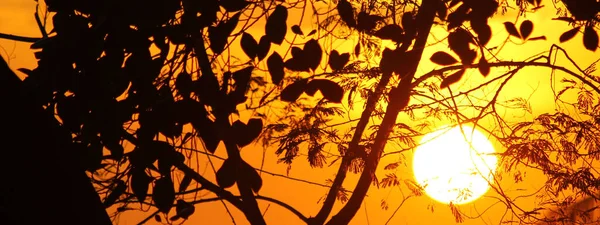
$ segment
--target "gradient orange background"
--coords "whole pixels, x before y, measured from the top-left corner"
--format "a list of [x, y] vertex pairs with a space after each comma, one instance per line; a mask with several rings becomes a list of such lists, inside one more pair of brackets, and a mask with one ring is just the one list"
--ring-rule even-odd
[[[549, 70], [537, 69], [525, 69], [509, 83], [510, 89], [501, 98], [506, 99], [517, 96], [530, 98], [532, 114], [508, 111], [505, 119], [514, 118], [515, 121], [531, 118], [542, 113], [555, 112], [555, 107], [549, 86]], [[327, 188], [273, 176], [263, 173], [263, 187], [259, 194], [281, 200], [291, 205], [307, 216], [315, 215], [322, 204], [316, 202], [326, 194]], [[566, 23], [549, 20], [556, 14], [554, 8], [549, 4], [541, 12], [528, 14], [526, 18], [533, 21], [535, 25], [532, 36], [545, 35], [548, 41], [537, 41], [521, 45], [518, 40], [513, 44], [510, 40], [499, 57], [506, 59], [521, 60], [548, 50], [552, 43], [558, 43], [558, 36], [569, 28]], [[409, 199], [399, 210], [389, 224], [409, 224], [414, 225], [425, 224], [455, 224], [451, 211], [448, 207], [424, 196]], [[13, 0], [1, 0], [0, 5], [0, 33], [37, 37], [41, 36], [34, 19], [35, 1]], [[372, 187], [362, 207], [351, 224], [384, 224], [399, 204], [401, 199], [401, 192], [409, 193], [406, 188], [393, 188], [379, 189]], [[36, 63], [28, 44], [7, 40], [0, 40], [0, 53], [14, 70], [22, 67], [34, 68]], [[481, 218], [466, 220], [463, 224], [497, 224], [504, 212], [504, 206], [494, 204], [495, 200], [485, 197], [470, 204], [459, 207], [468, 215], [476, 215], [491, 207]], [[188, 224], [233, 224], [221, 201], [196, 205], [196, 213], [189, 219]], [[259, 167], [265, 150], [264, 170], [285, 175], [287, 166], [276, 163], [277, 159], [273, 149], [262, 149], [259, 144], [242, 149], [242, 155], [253, 167]], [[333, 179], [338, 163], [330, 168], [316, 169], [310, 167], [304, 157], [300, 157], [293, 165], [288, 176], [323, 184], [328, 179]], [[259, 201], [261, 210], [266, 211], [265, 216], [268, 224], [304, 224], [291, 213], [277, 205]], [[560, 45], [568, 50], [570, 55], [584, 68], [600, 57], [600, 53], [584, 50], [580, 34], [571, 41]], [[516, 18], [514, 12], [495, 17], [491, 22], [494, 38], [489, 45], [501, 43], [507, 35], [501, 22], [512, 21]], [[542, 184], [544, 178], [534, 172], [529, 172], [526, 183], [512, 185], [512, 179], [506, 177], [501, 186], [514, 190], [521, 188], [531, 191]], [[118, 217], [116, 223], [123, 225], [135, 224], [156, 210], [143, 206], [144, 212], [127, 212]], [[417, 76], [427, 72], [436, 67], [427, 59], [434, 51], [447, 50], [444, 43], [425, 49], [423, 62], [419, 68]], [[476, 70], [471, 70], [463, 80], [469, 82], [451, 86], [457, 91], [494, 76], [494, 73], [484, 79]], [[189, 164], [198, 168], [197, 172], [214, 181], [214, 173], [207, 163], [206, 156], [199, 155], [196, 163]], [[411, 153], [406, 154], [407, 167], [399, 167], [396, 175], [403, 179], [412, 179], [411, 164]], [[358, 176], [350, 173], [343, 186], [352, 191]], [[237, 224], [247, 224], [243, 215], [229, 204]], [[429, 43], [437, 43], [436, 37], [441, 38], [445, 36], [442, 29], [436, 29], [430, 37]], [[518, 200], [518, 204], [525, 208], [533, 208], [533, 198]], [[380, 168], [395, 160], [396, 154], [382, 159]], [[379, 203], [385, 198], [389, 206], [389, 210], [382, 210]], [[292, 13], [288, 20], [288, 25], [299, 19], [299, 15]], [[311, 30], [310, 20], [303, 23], [306, 32]], [[213, 159], [216, 169], [220, 166], [221, 160]], [[377, 173], [380, 179], [386, 174], [383, 170]], [[255, 39], [262, 35], [260, 28], [256, 33]], [[493, 69], [492, 73], [505, 71], [505, 69]], [[216, 155], [225, 155], [221, 148]], [[340, 206], [339, 201], [334, 208], [334, 213]], [[146, 224], [155, 224], [154, 218]], [[177, 174], [175, 179], [180, 179], [182, 174]], [[487, 195], [498, 196], [490, 191]], [[388, 146], [386, 151], [395, 151]], [[352, 118], [358, 118], [358, 114], [354, 114]], [[114, 209], [108, 211], [113, 214]], [[434, 208], [433, 213], [430, 206]]]

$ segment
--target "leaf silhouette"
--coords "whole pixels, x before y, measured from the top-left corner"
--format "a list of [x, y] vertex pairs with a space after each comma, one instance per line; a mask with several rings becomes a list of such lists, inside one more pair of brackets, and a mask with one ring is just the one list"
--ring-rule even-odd
[[228, 38], [237, 25], [240, 15], [240, 11], [233, 16], [229, 20], [220, 22], [217, 26], [211, 26], [208, 30], [211, 50], [216, 54], [222, 53], [227, 43]]
[[282, 57], [276, 52], [272, 52], [274, 53], [267, 59], [267, 64], [268, 70], [271, 76], [272, 82], [277, 85], [279, 85], [283, 79], [285, 74], [284, 69], [284, 65]]
[[245, 32], [242, 34], [241, 41], [241, 47], [244, 52], [250, 59], [254, 59], [257, 55], [258, 44], [254, 38], [249, 34]]
[[402, 56], [401, 58], [402, 53], [397, 50], [392, 50], [388, 48], [386, 48], [382, 53], [382, 55], [379, 66], [382, 73], [387, 74], [392, 73], [396, 71], [398, 71], [398, 67], [402, 67], [404, 63], [399, 63], [397, 62], [402, 62]]
[[404, 38], [404, 30], [399, 26], [395, 24], [390, 24], [383, 27], [375, 32], [374, 35], [382, 39], [386, 39], [391, 40], [398, 43], [402, 42]]
[[530, 20], [526, 20], [522, 22], [519, 29], [520, 30], [521, 38], [525, 40], [526, 39], [531, 35], [533, 28], [533, 24]]
[[171, 221], [173, 221], [181, 218], [186, 219], [188, 219], [195, 211], [195, 206], [192, 204], [185, 201], [181, 199], [179, 199], [178, 201], [177, 199], [176, 210], [176, 215], [170, 218]]
[[[241, 98], [245, 97], [245, 94], [248, 88], [249, 83], [252, 75], [252, 71], [254, 70], [254, 66], [248, 66], [248, 67], [235, 71], [232, 75], [233, 79], [235, 82], [235, 91], [231, 94], [237, 95], [236, 98]], [[233, 100], [237, 103], [245, 102], [245, 98], [244, 101], [240, 101], [240, 99], [235, 99]]]
[[247, 180], [250, 185], [252, 190], [256, 193], [261, 189], [262, 185], [262, 179], [256, 170], [246, 162], [242, 160], [240, 169], [243, 174], [244, 174], [244, 178]]
[[329, 65], [331, 68], [334, 71], [343, 69], [348, 62], [349, 60], [350, 54], [348, 53], [344, 53], [340, 55], [338, 51], [336, 50], [332, 50], [329, 56]]
[[305, 45], [303, 51], [304, 51], [303, 55], [304, 59], [309, 67], [310, 68], [314, 71], [319, 65], [321, 61], [322, 57], [322, 49], [320, 45], [317, 40], [313, 39], [310, 39]]
[[465, 72], [465, 69], [460, 69], [460, 70], [452, 74], [444, 79], [441, 83], [440, 88], [444, 89], [445, 88], [457, 82], [461, 79]]
[[478, 68], [481, 74], [485, 77], [490, 74], [490, 67], [487, 60], [482, 56], [479, 61], [479, 63]]
[[565, 32], [560, 36], [559, 41], [562, 42], [560, 43], [565, 42], [571, 39], [577, 34], [581, 27], [579, 26], [580, 27], [576, 27], [570, 30]]
[[300, 79], [302, 80], [298, 80], [293, 83], [289, 85], [281, 91], [281, 95], [280, 97], [282, 101], [291, 102], [292, 102], [296, 101], [305, 90], [307, 87], [307, 80], [305, 79]]
[[156, 206], [159, 210], [165, 214], [169, 212], [172, 207], [174, 203], [175, 197], [175, 192], [173, 183], [170, 176], [165, 176], [155, 181], [155, 184], [153, 190], [152, 198]]
[[583, 43], [586, 49], [591, 50], [589, 51], [594, 51], [597, 49], [599, 42], [599, 37], [597, 33], [591, 25], [587, 25], [584, 30]]
[[469, 46], [470, 43], [474, 43], [471, 35], [470, 32], [465, 30], [466, 29], [458, 28], [453, 32], [449, 34], [448, 39], [449, 47], [456, 53], [460, 56], [461, 54], [470, 49]]
[[184, 177], [182, 178], [181, 179], [181, 183], [179, 183], [179, 192], [184, 192], [192, 182], [192, 177], [187, 175], [182, 176]]
[[351, 4], [346, 0], [340, 0], [337, 6], [338, 14], [339, 14], [342, 21], [349, 27], [356, 27], [357, 24], [354, 13], [354, 10]]
[[448, 28], [446, 29], [450, 30], [460, 26], [466, 21], [468, 16], [469, 16], [468, 11], [471, 9], [465, 4], [463, 4], [460, 6], [453, 12], [448, 15]]
[[131, 174], [131, 183], [130, 185], [134, 195], [140, 202], [144, 202], [148, 192], [149, 185], [152, 180], [150, 176], [148, 176], [144, 169], [138, 168], [133, 168]]
[[438, 51], [431, 56], [430, 60], [435, 63], [439, 65], [451, 65], [457, 63], [458, 61], [448, 53], [442, 51]]
[[223, 163], [216, 173], [216, 177], [217, 183], [220, 187], [225, 188], [231, 187], [235, 184], [237, 177], [237, 165], [235, 165], [234, 161], [228, 158]]
[[193, 89], [193, 83], [192, 78], [189, 73], [188, 73], [184, 71], [177, 76], [175, 83], [175, 87], [180, 94], [180, 95], [184, 96], [189, 97], [189, 96]]
[[309, 35], [308, 33], [307, 36], [311, 36], [315, 34], [317, 31], [318, 30], [314, 29], [310, 32], [309, 31]]
[[192, 124], [197, 131], [198, 129], [198, 136], [201, 137], [202, 141], [203, 141], [204, 145], [209, 152], [214, 153], [216, 150], [221, 140], [219, 136], [214, 131], [216, 128], [213, 121], [209, 120], [209, 119], [205, 117], [203, 118], [202, 118], [197, 121], [193, 121]]
[[359, 42], [355, 45], [354, 49], [354, 53], [357, 58], [360, 54], [361, 52], [361, 49], [360, 42]]
[[259, 60], [260, 61], [264, 59], [268, 53], [270, 49], [271, 42], [270, 41], [266, 35], [263, 35], [260, 40], [259, 42], [256, 50], [257, 54], [256, 54]]
[[262, 132], [263, 124], [262, 120], [258, 118], [254, 118], [249, 120], [247, 124], [245, 124], [240, 121], [239, 120], [233, 123], [231, 128], [234, 141], [238, 146], [242, 147], [246, 146], [256, 139], [260, 134]]
[[367, 12], [362, 11], [358, 13], [357, 18], [357, 27], [356, 25], [357, 30], [362, 31], [369, 32], [373, 30], [377, 25], [379, 21], [383, 20], [383, 17], [376, 15], [372, 15], [367, 13]]
[[515, 25], [511, 22], [505, 22], [503, 23], [505, 27], [505, 28], [510, 35], [515, 36], [513, 37], [521, 38], [521, 36], [517, 30]]
[[272, 14], [268, 18], [265, 27], [265, 34], [269, 39], [273, 43], [280, 45], [284, 40], [287, 29], [287, 25], [286, 20], [287, 22], [288, 13], [287, 8], [281, 5], [277, 5], [274, 10]]
[[285, 68], [286, 68], [293, 71], [306, 72], [310, 72], [310, 68], [307, 61], [305, 61], [305, 57], [299, 56], [301, 57], [294, 57], [285, 61], [284, 64]]
[[344, 91], [342, 87], [341, 87], [336, 83], [330, 80], [324, 79], [312, 79], [307, 85], [307, 89], [320, 90], [324, 97], [326, 99], [332, 102], [337, 103], [341, 103], [342, 99], [343, 99]]
[[291, 28], [292, 32], [295, 34], [304, 36], [304, 34], [299, 25], [293, 25]]
[[476, 20], [475, 21], [471, 20], [471, 24], [473, 29], [478, 36], [479, 41], [481, 45], [486, 45], [489, 41], [491, 38], [492, 32], [490, 27], [487, 23], [486, 21]]

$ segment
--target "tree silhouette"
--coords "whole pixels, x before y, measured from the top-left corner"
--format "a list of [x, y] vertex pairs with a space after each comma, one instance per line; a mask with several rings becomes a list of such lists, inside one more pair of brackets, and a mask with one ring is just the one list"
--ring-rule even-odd
[[[542, 0], [512, 1], [479, 0], [365, 1], [263, 1], [241, 0], [70, 1], [46, 0], [47, 9], [52, 13], [53, 28], [48, 34], [40, 21], [43, 38], [30, 38], [4, 34], [0, 37], [32, 43], [38, 65], [35, 69], [19, 69], [27, 78], [17, 82], [13, 73], [5, 73], [7, 102], [29, 106], [22, 112], [38, 111], [35, 115], [18, 117], [15, 121], [39, 124], [58, 123], [57, 129], [72, 135], [59, 146], [48, 146], [53, 152], [63, 148], [73, 149], [64, 156], [44, 156], [48, 160], [61, 159], [71, 173], [84, 168], [106, 207], [121, 213], [149, 205], [157, 210], [147, 219], [162, 222], [186, 220], [195, 213], [195, 204], [222, 200], [238, 209], [251, 224], [267, 224], [257, 201], [267, 201], [286, 208], [308, 224], [348, 224], [354, 217], [371, 187], [388, 188], [404, 184], [412, 192], [403, 200], [423, 194], [422, 186], [392, 174], [377, 178], [377, 169], [394, 170], [399, 162], [383, 166], [379, 162], [386, 154], [401, 154], [416, 147], [415, 139], [429, 126], [415, 123], [433, 117], [456, 124], [472, 123], [490, 132], [506, 149], [501, 155], [502, 168], [518, 183], [524, 179], [521, 172], [530, 169], [541, 171], [548, 178], [539, 192], [539, 205], [533, 209], [521, 208], [499, 183], [501, 175], [494, 176], [490, 184], [510, 213], [522, 223], [570, 221], [570, 215], [546, 217], [539, 213], [543, 208], [556, 207], [568, 208], [579, 195], [598, 198], [599, 176], [593, 165], [600, 156], [600, 113], [598, 103], [600, 77], [593, 75], [595, 63], [582, 70], [563, 48], [553, 43], [547, 54], [520, 61], [496, 57], [507, 42], [495, 47], [488, 46], [494, 36], [488, 20], [510, 9], [531, 14], [544, 6]], [[334, 163], [339, 168], [318, 211], [303, 213], [280, 200], [258, 194], [263, 185], [261, 174], [241, 156], [240, 150], [254, 142], [261, 142], [264, 148], [275, 147], [280, 162], [288, 165], [305, 154], [311, 167], [321, 167]], [[561, 111], [512, 124], [504, 119], [498, 107], [527, 107], [526, 99], [514, 99], [506, 105], [498, 100], [507, 83], [526, 67], [542, 67], [562, 72], [563, 89], [555, 91], [552, 101], [569, 105], [574, 115]], [[560, 10], [555, 19], [573, 25], [556, 40], [550, 40], [536, 32], [532, 20], [503, 23], [509, 39], [517, 39], [526, 44], [567, 42], [581, 33], [583, 46], [589, 51], [597, 51], [600, 2], [564, 0], [554, 5]], [[191, 158], [198, 153], [223, 160], [211, 180], [193, 169]], [[452, 85], [462, 80], [468, 70], [476, 70], [483, 76], [494, 76], [466, 91], [452, 92]], [[432, 28], [442, 28], [448, 33], [443, 41], [449, 48], [424, 56]], [[472, 92], [493, 86], [492, 97], [483, 104], [458, 105], [457, 99], [474, 97]], [[300, 25], [310, 9], [318, 22], [318, 28], [307, 33]], [[352, 51], [327, 45], [330, 41], [357, 40]], [[343, 187], [348, 172], [361, 174], [352, 191]], [[416, 69], [429, 60], [440, 67], [420, 75]], [[362, 105], [361, 116], [356, 120], [345, 118], [344, 114]], [[39, 130], [35, 139], [45, 140], [57, 130]], [[477, 122], [491, 117], [497, 127], [489, 130]], [[396, 144], [404, 150], [395, 153], [383, 152], [387, 144]], [[457, 223], [467, 216], [450, 203]], [[352, 124], [352, 132], [345, 136], [336, 128]], [[193, 194], [208, 190], [213, 197], [201, 199]], [[570, 66], [554, 63], [559, 54], [566, 58]], [[576, 92], [575, 103], [567, 102], [566, 92]], [[333, 211], [336, 199], [344, 203], [339, 211]], [[249, 30], [264, 28], [264, 34], [259, 37]], [[509, 68], [503, 75], [491, 74], [499, 68]], [[398, 122], [400, 113], [408, 115], [409, 121]], [[216, 155], [218, 148], [226, 151], [226, 158]], [[301, 10], [300, 21], [289, 16]], [[40, 164], [37, 170], [49, 170], [50, 165]], [[326, 153], [326, 147], [338, 150], [337, 154]], [[474, 117], [464, 110], [475, 110]], [[338, 125], [333, 120], [346, 120]], [[371, 118], [380, 118], [372, 125]], [[184, 174], [180, 180], [174, 174]], [[16, 133], [7, 140], [18, 138]]]

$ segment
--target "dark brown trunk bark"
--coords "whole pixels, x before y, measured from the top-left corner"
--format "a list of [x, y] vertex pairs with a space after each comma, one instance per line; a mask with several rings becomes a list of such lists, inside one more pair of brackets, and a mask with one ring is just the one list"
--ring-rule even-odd
[[0, 100], [2, 104], [2, 134], [0, 138], [2, 144], [0, 162], [0, 215], [3, 224], [77, 224], [108, 225], [112, 223], [101, 201], [85, 171], [78, 164], [77, 157], [71, 150], [71, 140], [69, 132], [62, 128], [52, 114], [48, 113], [28, 100], [21, 89], [22, 82], [18, 78], [10, 69], [4, 59], [0, 57]]

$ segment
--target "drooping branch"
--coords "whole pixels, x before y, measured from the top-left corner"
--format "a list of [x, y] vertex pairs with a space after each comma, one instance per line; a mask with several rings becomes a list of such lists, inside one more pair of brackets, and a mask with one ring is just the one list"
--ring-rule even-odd
[[408, 105], [408, 101], [410, 97], [411, 84], [429, 35], [435, 16], [435, 9], [440, 0], [423, 0], [416, 18], [416, 22], [418, 27], [416, 40], [413, 48], [415, 59], [404, 66], [409, 67], [408, 74], [400, 82], [390, 94], [390, 102], [387, 107], [386, 113], [380, 126], [370, 153], [367, 158], [365, 168], [362, 173], [352, 195], [346, 205], [326, 224], [333, 225], [337, 225], [348, 224], [360, 207], [372, 182], [375, 171], [378, 165], [381, 154], [386, 144], [389, 135], [395, 123], [397, 116], [402, 109]]
[[384, 74], [383, 75], [376, 88], [375, 92], [370, 95], [367, 100], [366, 106], [355, 129], [355, 132], [342, 161], [332, 185], [328, 193], [323, 205], [317, 215], [313, 219], [310, 224], [323, 224], [331, 212], [336, 198], [344, 180], [345, 180], [348, 169], [359, 146], [359, 143], [362, 138], [365, 129], [378, 101], [383, 93], [383, 91], [389, 82], [392, 75], [392, 73]]
[[42, 39], [43, 38], [28, 37], [15, 35], [0, 33], [0, 39], [5, 39], [17, 41], [24, 42], [34, 43]]
[[[574, 72], [566, 67], [554, 65], [549, 62], [528, 62], [506, 61], [502, 61], [498, 62], [490, 62], [487, 64], [491, 67], [544, 67], [563, 72], [568, 74], [574, 77], [591, 88], [597, 93], [600, 94], [600, 89], [598, 85], [594, 85], [590, 80], [581, 75]], [[458, 65], [450, 66], [435, 70], [429, 72], [421, 76], [415, 80], [412, 85], [413, 88], [417, 86], [422, 82], [434, 76], [440, 75], [446, 72], [460, 69], [467, 68], [475, 69], [479, 67], [479, 64], [471, 64], [469, 65]]]
[[[301, 220], [308, 223], [309, 219], [305, 216], [299, 211], [290, 205], [279, 200], [270, 197], [262, 196], [256, 196], [256, 199], [261, 200], [262, 200], [276, 204], [288, 210], [298, 217]], [[214, 198], [209, 198], [192, 201], [190, 203], [194, 205], [198, 204], [211, 202], [223, 200], [223, 198], [221, 197], [212, 197]], [[140, 222], [139, 221], [138, 225], [144, 224], [160, 212], [161, 211], [157, 210], [155, 212], [150, 215]], [[233, 196], [233, 198], [241, 199], [243, 197], [241, 196]]]

